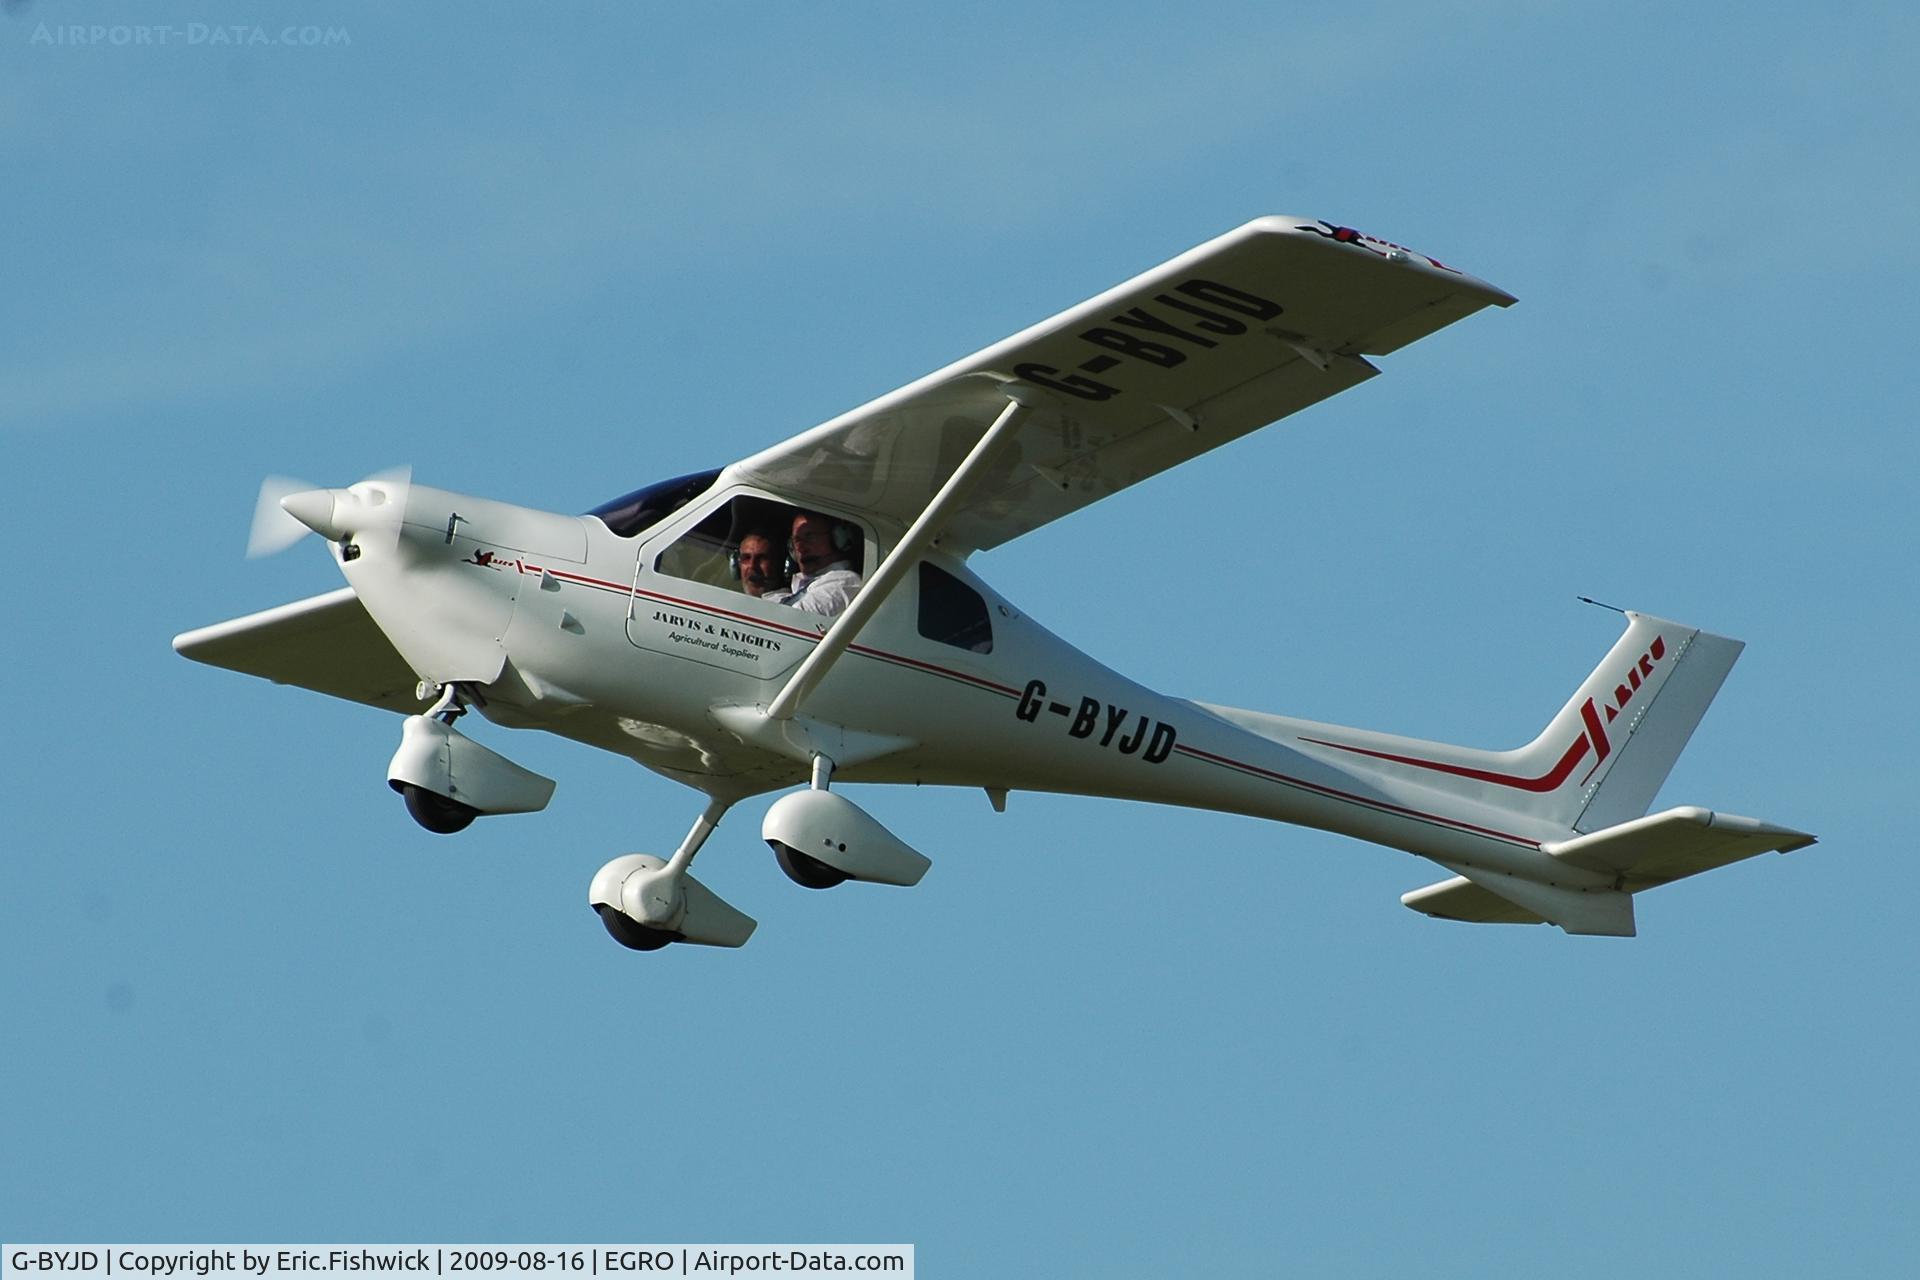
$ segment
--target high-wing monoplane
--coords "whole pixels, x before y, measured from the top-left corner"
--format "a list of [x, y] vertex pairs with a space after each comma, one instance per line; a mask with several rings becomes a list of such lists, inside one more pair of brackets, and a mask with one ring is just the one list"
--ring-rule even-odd
[[678, 941], [738, 947], [756, 924], [693, 877], [689, 866], [725, 813], [746, 798], [791, 788], [765, 811], [762, 832], [786, 874], [804, 887], [918, 883], [931, 863], [835, 788], [842, 783], [920, 783], [982, 788], [998, 809], [1015, 789], [1119, 797], [1252, 815], [1344, 833], [1430, 858], [1449, 878], [1402, 896], [1413, 910], [1458, 921], [1551, 923], [1572, 934], [1632, 935], [1635, 893], [1760, 853], [1810, 845], [1811, 835], [1698, 806], [1647, 810], [1743, 646], [1690, 626], [1628, 611], [1624, 633], [1532, 743], [1492, 752], [1179, 699], [1135, 684], [1055, 636], [972, 573], [968, 558], [1373, 377], [1377, 358], [1511, 296], [1424, 254], [1328, 222], [1272, 216], [1256, 220], [969, 357], [743, 461], [650, 485], [579, 515], [553, 514], [380, 475], [342, 489], [263, 488], [254, 550], [320, 533], [349, 586], [176, 637], [181, 655], [404, 715], [387, 779], [422, 826], [451, 834], [479, 817], [541, 810], [555, 785], [460, 730], [469, 711], [498, 726], [541, 729], [625, 756], [704, 795], [704, 809], [671, 855], [624, 854], [593, 876], [588, 898], [614, 939], [639, 951]]

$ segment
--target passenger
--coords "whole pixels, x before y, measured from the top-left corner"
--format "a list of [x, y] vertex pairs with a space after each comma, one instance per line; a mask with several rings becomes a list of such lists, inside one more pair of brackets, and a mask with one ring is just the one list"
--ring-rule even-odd
[[816, 512], [801, 511], [794, 516], [789, 547], [792, 559], [798, 568], [787, 591], [769, 591], [761, 598], [825, 616], [836, 616], [846, 608], [860, 588], [863, 579], [854, 567], [860, 536], [856, 527]]
[[743, 590], [751, 597], [779, 596], [787, 591], [789, 575], [783, 553], [772, 535], [758, 530], [743, 535], [734, 556], [734, 570]]

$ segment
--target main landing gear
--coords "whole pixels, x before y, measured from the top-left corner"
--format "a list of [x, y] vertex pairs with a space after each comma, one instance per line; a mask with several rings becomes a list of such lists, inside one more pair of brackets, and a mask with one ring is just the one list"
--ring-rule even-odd
[[[746, 942], [756, 923], [730, 906], [688, 873], [687, 868], [733, 800], [715, 797], [669, 860], [636, 853], [613, 859], [595, 875], [588, 900], [615, 941], [633, 950], [651, 951], [677, 941], [736, 947]], [[814, 756], [812, 787], [781, 797], [766, 814], [761, 831], [785, 873], [798, 884], [815, 889], [832, 887], [850, 880], [906, 886], [916, 884], [931, 864], [927, 858], [906, 845], [845, 797], [827, 790], [835, 766], [826, 756]]]
[[[467, 828], [481, 814], [478, 809], [452, 797], [436, 793], [417, 783], [393, 780], [389, 783], [401, 794], [408, 812], [421, 827], [436, 834], [455, 834]], [[427, 718], [449, 727], [468, 710], [455, 683], [445, 685], [437, 702], [427, 714]]]
[[[822, 890], [837, 887], [851, 878], [849, 874], [781, 840], [769, 838], [768, 842], [783, 873], [796, 884], [809, 889]], [[828, 791], [834, 764], [825, 755], [816, 755], [813, 762], [813, 789], [824, 793]]]
[[440, 688], [440, 696], [427, 714], [410, 716], [403, 722], [402, 744], [388, 765], [388, 784], [403, 797], [410, 815], [427, 831], [450, 835], [465, 829], [477, 816], [538, 811], [546, 806], [554, 788], [553, 781], [521, 767], [458, 732], [452, 724], [467, 711], [469, 692], [456, 682]]
[[436, 834], [455, 834], [467, 828], [479, 815], [479, 811], [454, 799], [437, 795], [416, 784], [401, 784], [399, 788], [408, 812], [421, 827]]

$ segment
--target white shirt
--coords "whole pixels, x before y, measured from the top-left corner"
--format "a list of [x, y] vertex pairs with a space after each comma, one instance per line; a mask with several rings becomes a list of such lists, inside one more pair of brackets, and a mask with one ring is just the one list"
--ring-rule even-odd
[[835, 616], [845, 610], [862, 585], [861, 575], [850, 567], [850, 562], [842, 560], [832, 563], [817, 574], [796, 573], [787, 592], [769, 591], [760, 599], [827, 616]]

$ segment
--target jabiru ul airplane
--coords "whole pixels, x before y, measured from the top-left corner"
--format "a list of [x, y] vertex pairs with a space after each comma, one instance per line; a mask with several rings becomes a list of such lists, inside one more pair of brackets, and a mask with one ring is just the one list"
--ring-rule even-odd
[[690, 874], [694, 858], [733, 805], [778, 790], [761, 831], [787, 876], [805, 887], [918, 884], [931, 862], [848, 799], [840, 784], [909, 783], [982, 788], [998, 810], [1014, 790], [1072, 793], [1232, 812], [1333, 831], [1418, 854], [1448, 874], [1401, 900], [1428, 916], [1477, 923], [1550, 923], [1570, 934], [1632, 936], [1636, 893], [1767, 851], [1803, 848], [1813, 836], [1753, 819], [1693, 806], [1647, 810], [1743, 646], [1737, 641], [1640, 612], [1534, 740], [1513, 750], [1480, 750], [1188, 700], [1154, 691], [1092, 660], [977, 577], [968, 559], [1374, 377], [1375, 359], [1512, 296], [1423, 253], [1323, 220], [1264, 216], [881, 398], [726, 467], [660, 481], [578, 515], [549, 513], [379, 475], [342, 489], [263, 486], [252, 550], [274, 550], [311, 531], [323, 537], [348, 586], [176, 637], [185, 657], [366, 704], [404, 717], [386, 778], [422, 826], [452, 834], [479, 817], [542, 810], [555, 786], [460, 729], [468, 712], [500, 728], [539, 729], [625, 756], [702, 794], [702, 812], [673, 852], [617, 856], [592, 877], [588, 900], [616, 941], [642, 952], [677, 942], [740, 947], [756, 923]]

